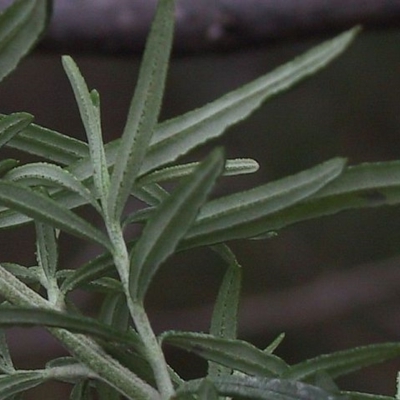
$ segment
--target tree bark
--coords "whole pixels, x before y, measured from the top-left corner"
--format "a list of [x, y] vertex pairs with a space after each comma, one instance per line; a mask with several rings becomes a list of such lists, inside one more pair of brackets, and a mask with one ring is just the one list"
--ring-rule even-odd
[[[176, 23], [175, 52], [179, 53], [196, 52], [212, 50], [216, 51], [246, 48], [250, 45], [258, 45], [285, 39], [296, 39], [307, 36], [323, 35], [348, 28], [356, 24], [362, 24], [366, 27], [385, 27], [400, 26], [400, 0], [229, 0], [176, 0]], [[142, 51], [154, 11], [157, 0], [54, 0], [54, 13], [50, 30], [43, 43], [46, 48], [64, 52], [77, 51], [105, 53], [130, 53]], [[1, 8], [11, 0], [0, 0]]]

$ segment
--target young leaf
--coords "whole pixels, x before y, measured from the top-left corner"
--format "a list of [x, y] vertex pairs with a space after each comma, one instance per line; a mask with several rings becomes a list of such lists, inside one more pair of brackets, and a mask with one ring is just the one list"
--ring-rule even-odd
[[[212, 382], [218, 393], [223, 396], [231, 396], [234, 398], [248, 398], [254, 400], [344, 400], [343, 396], [330, 393], [314, 386], [300, 382], [281, 379], [274, 379], [248, 376], [244, 375], [238, 376], [228, 376], [215, 379]], [[190, 381], [177, 391], [178, 397], [182, 392], [197, 393], [203, 379], [194, 381]]]
[[40, 222], [35, 222], [36, 232], [36, 245], [37, 249], [36, 253], [39, 267], [41, 267], [49, 283], [54, 281], [57, 268], [58, 264], [58, 251], [56, 238], [55, 231], [50, 225], [44, 224]]
[[76, 236], [85, 238], [98, 243], [108, 249], [110, 248], [110, 244], [106, 236], [87, 222], [49, 197], [25, 187], [16, 183], [2, 180], [0, 183], [0, 203], [6, 206], [25, 214], [31, 218], [58, 228]]
[[97, 91], [89, 92], [87, 85], [76, 64], [70, 56], [63, 56], [62, 61], [63, 65], [71, 84], [80, 112], [81, 118], [83, 122], [88, 140], [91, 160], [94, 171], [94, 180], [98, 197], [103, 199], [107, 198], [110, 181], [107, 165], [102, 137], [100, 115], [100, 101]]
[[146, 292], [152, 278], [162, 262], [172, 253], [191, 225], [196, 217], [199, 209], [206, 199], [217, 178], [222, 171], [223, 163], [222, 152], [217, 149], [210, 154], [199, 166], [192, 175], [186, 178], [162, 204], [158, 206], [156, 210], [146, 225], [132, 252], [129, 287], [132, 298], [142, 300]]
[[[156, 182], [160, 183], [161, 182], [178, 179], [191, 174], [198, 165], [200, 163], [195, 162], [186, 164], [176, 165], [164, 168], [151, 173], [138, 180], [137, 185], [144, 185]], [[224, 176], [228, 176], [253, 173], [259, 169], [259, 165], [254, 159], [239, 158], [241, 159], [226, 160], [225, 167], [223, 173]]]
[[74, 175], [65, 169], [53, 164], [38, 162], [23, 165], [13, 169], [4, 176], [4, 179], [16, 182], [20, 182], [29, 186], [57, 186], [74, 192], [78, 194], [96, 209], [100, 213], [102, 212], [96, 198]]
[[141, 169], [141, 175], [167, 164], [170, 163], [197, 146], [209, 140], [220, 136], [227, 128], [249, 116], [255, 110], [266, 100], [288, 89], [297, 83], [326, 66], [346, 49], [352, 41], [360, 28], [354, 28], [310, 50], [301, 56], [269, 73], [225, 95], [219, 99], [198, 109], [160, 124], [153, 138], [152, 142]]
[[383, 344], [376, 344], [354, 348], [349, 350], [340, 351], [335, 353], [322, 355], [315, 358], [304, 361], [291, 367], [283, 375], [285, 378], [297, 380], [308, 380], [313, 378], [319, 371], [324, 371], [333, 379], [353, 372], [366, 367], [392, 359], [400, 355], [400, 343], [385, 343]]
[[[224, 276], [214, 308], [211, 322], [210, 333], [212, 336], [227, 339], [236, 339], [238, 311], [241, 283], [241, 267], [238, 263], [235, 256], [226, 245], [220, 245], [212, 247], [228, 264], [228, 268]], [[208, 374], [211, 378], [226, 374], [230, 374], [230, 370], [222, 367], [215, 363], [209, 362]]]
[[6, 144], [17, 134], [26, 127], [32, 122], [33, 118], [30, 114], [24, 113], [15, 113], [0, 119], [0, 148]]
[[165, 82], [172, 40], [174, 20], [174, 0], [161, 0], [158, 5], [156, 13], [148, 39], [140, 70], [137, 86], [132, 101], [121, 141], [118, 148], [118, 152], [111, 179], [108, 203], [109, 214], [114, 220], [118, 220], [120, 216], [140, 170], [158, 119]]
[[196, 221], [185, 237], [185, 246], [189, 247], [223, 242], [228, 240], [253, 237], [264, 233], [270, 230], [269, 221], [270, 216], [293, 205], [317, 192], [331, 181], [338, 177], [344, 168], [345, 163], [344, 159], [336, 158], [310, 169], [288, 177], [245, 191], [226, 196], [209, 202], [202, 208]]
[[43, 0], [17, 0], [0, 14], [0, 54], [1, 58], [0, 69], [0, 81], [11, 72], [35, 44], [44, 30], [49, 20], [50, 2]]
[[5, 328], [16, 326], [22, 326], [26, 327], [41, 326], [63, 328], [73, 332], [83, 333], [96, 336], [111, 342], [121, 343], [136, 348], [140, 348], [141, 344], [140, 340], [133, 331], [123, 332], [107, 325], [99, 322], [95, 319], [68, 314], [46, 309], [20, 307], [12, 306], [0, 307], [0, 327]]
[[20, 393], [37, 386], [47, 380], [42, 371], [19, 371], [9, 375], [0, 375], [0, 398], [5, 399], [9, 398], [14, 395]]
[[207, 360], [216, 362], [229, 368], [243, 372], [250, 375], [265, 376], [279, 376], [285, 372], [288, 368], [285, 362], [281, 359], [274, 355], [268, 354], [248, 343], [240, 340], [232, 340], [215, 337], [207, 334], [187, 332], [173, 332], [165, 332], [161, 337], [162, 343], [167, 343], [194, 353]]

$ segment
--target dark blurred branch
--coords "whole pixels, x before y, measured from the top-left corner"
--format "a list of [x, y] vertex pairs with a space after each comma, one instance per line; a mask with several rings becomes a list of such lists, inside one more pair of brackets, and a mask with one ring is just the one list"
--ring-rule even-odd
[[[309, 35], [323, 35], [344, 29], [360, 23], [367, 27], [383, 27], [400, 26], [400, 0], [302, 0], [176, 0], [176, 52], [194, 52], [208, 50], [236, 49], [283, 39], [294, 39]], [[59, 51], [111, 52], [115, 53], [134, 52], [142, 50], [143, 46], [154, 11], [156, 0], [55, 0], [52, 25], [43, 45]], [[0, 0], [0, 6], [10, 2], [10, 0]]]

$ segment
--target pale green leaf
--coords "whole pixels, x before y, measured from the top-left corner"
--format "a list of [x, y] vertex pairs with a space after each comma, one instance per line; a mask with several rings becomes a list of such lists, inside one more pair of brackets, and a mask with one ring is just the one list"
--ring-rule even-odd
[[0, 81], [6, 76], [16, 67], [18, 63], [31, 49], [36, 43], [49, 21], [50, 3], [45, 0], [17, 0], [0, 14]]
[[87, 85], [76, 64], [70, 56], [63, 56], [62, 61], [64, 69], [70, 81], [79, 109], [81, 118], [84, 125], [88, 140], [91, 160], [94, 172], [94, 180], [97, 191], [97, 195], [103, 199], [107, 198], [110, 181], [105, 154], [104, 146], [102, 136], [100, 116], [100, 99], [97, 91], [89, 92]]
[[140, 173], [144, 174], [166, 164], [170, 163], [197, 146], [211, 139], [218, 137], [229, 127], [247, 117], [263, 103], [268, 99], [289, 88], [305, 78], [314, 74], [319, 70], [327, 65], [345, 50], [352, 41], [359, 30], [358, 28], [354, 28], [310, 50], [301, 56], [278, 68], [274, 71], [253, 81], [207, 105], [161, 124], [155, 133]]
[[[248, 398], [254, 400], [344, 400], [344, 397], [339, 394], [333, 394], [314, 386], [300, 382], [282, 379], [274, 379], [242, 375], [240, 376], [228, 376], [219, 378], [212, 380], [213, 384], [220, 395], [243, 399]], [[194, 381], [190, 381], [177, 391], [178, 396], [183, 392], [197, 393], [203, 380], [201, 379]]]
[[209, 361], [213, 361], [229, 368], [243, 372], [250, 375], [265, 376], [279, 376], [285, 372], [288, 368], [285, 362], [281, 359], [274, 355], [266, 353], [247, 342], [236, 340], [224, 339], [201, 333], [183, 332], [173, 332], [165, 332], [161, 337], [163, 342], [192, 352]]
[[98, 243], [107, 248], [111, 248], [107, 238], [104, 234], [87, 222], [75, 214], [52, 199], [42, 194], [16, 183], [2, 180], [0, 183], [0, 203], [6, 206], [16, 210], [38, 221], [49, 224], [54, 227], [65, 231], [73, 235], [87, 239]]
[[132, 252], [129, 287], [132, 298], [142, 300], [150, 283], [152, 278], [162, 262], [175, 251], [176, 247], [196, 218], [199, 208], [204, 203], [223, 167], [223, 158], [222, 153], [218, 148], [208, 156], [189, 177], [186, 177], [167, 199], [157, 207], [154, 213], [147, 223]]
[[[33, 118], [30, 114], [24, 113], [16, 113], [6, 116], [0, 120], [0, 148], [6, 144], [17, 134], [26, 127], [32, 122]], [[0, 59], [0, 65], [1, 63], [1, 57]]]
[[[191, 174], [198, 165], [198, 161], [193, 163], [183, 164], [164, 168], [151, 173], [138, 180], [137, 185], [145, 185], [151, 183], [158, 182], [158, 183], [177, 179]], [[255, 172], [259, 169], [259, 165], [254, 159], [240, 158], [241, 159], [226, 160], [225, 167], [223, 173], [224, 176], [230, 176], [242, 174], [247, 174]]]
[[271, 216], [311, 196], [340, 175], [346, 162], [338, 157], [310, 169], [299, 173], [255, 188], [216, 199], [206, 204], [202, 209], [194, 225], [189, 231], [185, 238], [185, 246], [189, 246], [218, 243], [233, 239], [254, 237], [270, 230], [268, 222]]
[[16, 326], [28, 327], [41, 326], [63, 328], [72, 332], [81, 333], [92, 335], [110, 342], [120, 343], [135, 348], [140, 348], [141, 343], [137, 335], [133, 331], [123, 332], [108, 325], [91, 318], [78, 316], [45, 309], [10, 306], [0, 308], [0, 328], [8, 328]]
[[[215, 337], [219, 337], [227, 339], [236, 339], [237, 332], [238, 312], [241, 284], [241, 268], [231, 250], [225, 245], [217, 245], [212, 248], [228, 263], [228, 267], [219, 290], [212, 316], [210, 330], [210, 334]], [[226, 374], [230, 374], [231, 370], [209, 361], [208, 375], [212, 378]]]
[[0, 398], [5, 399], [9, 398], [14, 395], [25, 391], [29, 389], [33, 388], [46, 381], [47, 379], [42, 371], [19, 371], [9, 375], [0, 375]]
[[134, 183], [139, 173], [158, 119], [165, 82], [172, 40], [174, 21], [174, 0], [165, 0], [159, 2], [147, 43], [140, 70], [137, 84], [130, 108], [125, 128], [118, 148], [118, 152], [111, 178], [111, 183], [108, 202], [109, 215], [118, 221]]
[[48, 281], [50, 282], [54, 281], [57, 268], [58, 264], [58, 249], [55, 231], [52, 227], [47, 224], [39, 222], [35, 222], [36, 234], [36, 255], [39, 267], [42, 269]]
[[95, 197], [74, 175], [65, 169], [53, 164], [39, 162], [37, 163], [30, 163], [13, 169], [4, 176], [5, 179], [16, 182], [20, 182], [29, 186], [54, 186], [63, 188], [76, 193], [79, 195], [95, 208], [101, 214], [101, 209]]
[[354, 348], [349, 350], [339, 351], [334, 353], [322, 355], [315, 358], [304, 361], [291, 367], [283, 375], [285, 378], [297, 380], [308, 380], [313, 378], [319, 371], [325, 371], [330, 377], [334, 379], [340, 376], [346, 375], [366, 367], [392, 359], [400, 356], [400, 343], [384, 343], [382, 344], [376, 344]]

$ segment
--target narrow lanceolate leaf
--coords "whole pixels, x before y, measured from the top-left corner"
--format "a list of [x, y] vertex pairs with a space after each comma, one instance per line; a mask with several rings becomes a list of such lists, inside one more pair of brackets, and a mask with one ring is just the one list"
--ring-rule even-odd
[[319, 372], [324, 371], [333, 379], [353, 372], [372, 365], [395, 358], [400, 356], [400, 343], [384, 343], [359, 347], [348, 350], [341, 351], [316, 357], [305, 361], [290, 367], [284, 374], [285, 378], [297, 380], [310, 380]]
[[107, 197], [110, 180], [107, 165], [102, 137], [100, 115], [100, 100], [97, 91], [89, 92], [87, 85], [76, 64], [70, 56], [63, 56], [62, 61], [65, 71], [70, 81], [79, 109], [81, 118], [84, 125], [89, 145], [91, 160], [94, 171], [94, 181], [98, 196], [103, 199]]
[[53, 164], [39, 162], [37, 163], [30, 163], [13, 169], [4, 176], [5, 179], [16, 182], [20, 182], [29, 186], [54, 186], [63, 188], [78, 194], [90, 204], [98, 211], [101, 213], [101, 209], [95, 196], [71, 173], [65, 169]]
[[300, 81], [326, 66], [346, 49], [358, 31], [358, 27], [340, 35], [310, 50], [303, 55], [265, 75], [205, 106], [161, 124], [155, 134], [141, 170], [143, 174], [173, 161], [195, 147], [211, 139], [218, 137], [230, 126], [246, 118], [266, 100], [288, 89]]
[[[213, 311], [210, 329], [211, 336], [227, 339], [236, 339], [237, 332], [238, 312], [239, 301], [241, 285], [241, 268], [231, 250], [225, 245], [217, 245], [212, 248], [228, 263], [228, 268], [224, 276]], [[225, 374], [230, 374], [231, 370], [225, 368], [215, 363], [209, 362], [208, 376], [215, 377]]]
[[46, 224], [39, 222], [35, 222], [36, 232], [36, 246], [37, 250], [36, 253], [39, 267], [41, 267], [48, 281], [54, 281], [57, 268], [58, 264], [58, 250], [55, 232], [54, 228]]
[[[333, 394], [317, 387], [305, 383], [282, 379], [274, 379], [248, 376], [228, 376], [215, 379], [212, 382], [220, 396], [230, 396], [234, 398], [242, 398], [265, 400], [344, 400], [344, 397], [339, 394]], [[202, 382], [202, 379], [194, 381], [190, 381], [177, 391], [178, 397], [182, 392], [197, 393]]]
[[166, 332], [161, 338], [163, 342], [192, 352], [209, 361], [213, 361], [229, 368], [243, 372], [250, 375], [264, 376], [279, 376], [285, 372], [288, 368], [285, 362], [275, 355], [268, 354], [248, 343], [243, 341], [218, 338], [207, 334], [187, 332]]
[[202, 208], [196, 222], [185, 237], [185, 247], [189, 246], [218, 243], [233, 239], [254, 237], [270, 230], [269, 221], [270, 216], [287, 208], [312, 195], [339, 176], [345, 165], [345, 160], [336, 158], [305, 171], [255, 188], [244, 192], [240, 192], [211, 201]]
[[28, 327], [39, 326], [63, 328], [72, 332], [88, 334], [113, 342], [120, 343], [131, 346], [134, 348], [138, 348], [140, 342], [136, 334], [132, 332], [123, 332], [91, 318], [76, 316], [45, 309], [8, 306], [0, 308], [0, 328], [8, 328], [17, 326]]
[[30, 114], [24, 113], [15, 113], [10, 115], [6, 116], [0, 120], [0, 147], [6, 144], [17, 134], [25, 128], [32, 122], [33, 118]]
[[0, 183], [0, 204], [22, 213], [37, 221], [45, 223], [74, 235], [80, 237], [96, 242], [109, 249], [110, 245], [106, 236], [100, 231], [68, 209], [62, 206], [47, 196], [16, 183], [2, 180]]
[[160, 0], [148, 39], [135, 92], [130, 108], [125, 128], [120, 142], [112, 176], [108, 202], [109, 214], [116, 220], [120, 217], [126, 201], [140, 170], [158, 119], [164, 87], [172, 41], [174, 20], [174, 0]]
[[219, 149], [212, 152], [199, 166], [192, 175], [186, 178], [162, 204], [158, 206], [152, 217], [147, 223], [137, 243], [132, 252], [130, 275], [130, 293], [133, 298], [142, 300], [144, 296], [152, 278], [162, 262], [175, 251], [176, 247], [183, 237], [195, 219], [201, 206], [205, 201], [215, 181], [222, 171], [223, 165], [223, 158], [222, 153]]
[[6, 338], [5, 331], [2, 329], [0, 329], [0, 374], [4, 373], [5, 374], [9, 374], [14, 372], [15, 370], [9, 351], [9, 350]]
[[346, 168], [340, 176], [321, 190], [305, 200], [274, 215], [268, 221], [268, 225], [271, 230], [279, 229], [291, 224], [310, 219], [337, 213], [344, 210], [360, 208], [365, 208], [399, 204], [400, 200], [400, 161], [390, 161], [388, 162], [366, 163]]
[[0, 67], [0, 81], [13, 70], [21, 59], [25, 56], [34, 45], [44, 30], [49, 20], [50, 2], [43, 0], [17, 0], [0, 15], [0, 56], [1, 60]]
[[25, 391], [29, 389], [33, 388], [46, 381], [47, 379], [43, 371], [19, 371], [9, 375], [4, 375], [0, 376], [0, 399], [7, 399], [14, 395]]
[[[144, 185], [156, 182], [159, 183], [184, 177], [192, 173], [199, 163], [194, 162], [186, 164], [176, 165], [170, 167], [166, 167], [149, 174], [138, 180], [137, 185]], [[224, 176], [228, 176], [253, 173], [259, 169], [259, 164], [253, 159], [242, 158], [240, 159], [226, 160], [225, 167], [223, 173]]]

